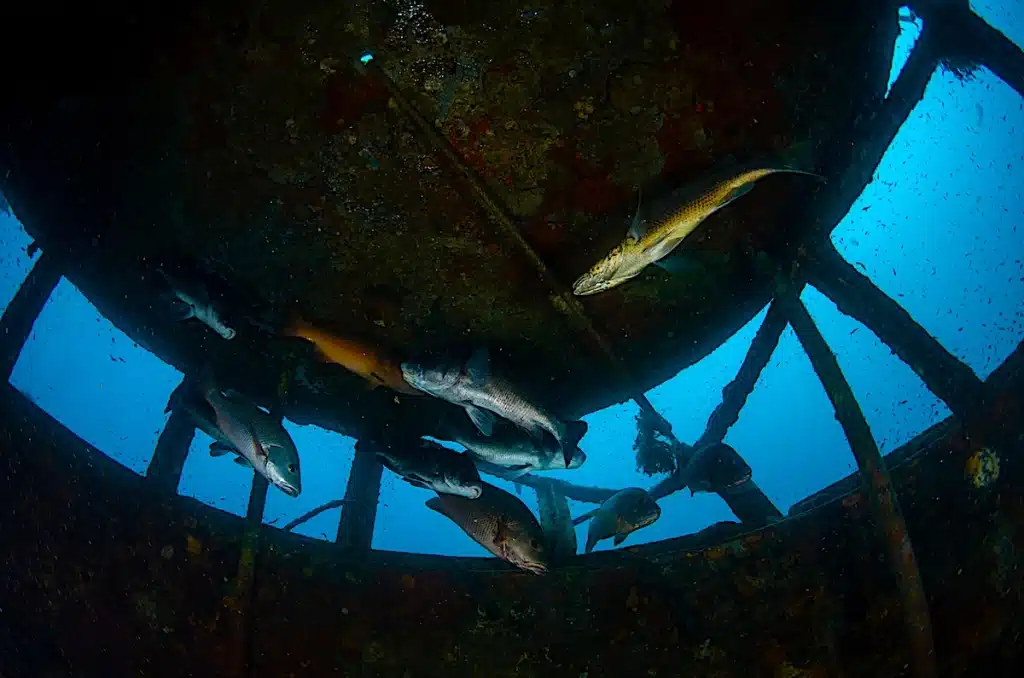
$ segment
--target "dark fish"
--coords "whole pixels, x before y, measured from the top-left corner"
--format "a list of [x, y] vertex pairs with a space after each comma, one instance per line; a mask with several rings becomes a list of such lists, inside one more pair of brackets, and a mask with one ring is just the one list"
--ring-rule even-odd
[[[474, 463], [468, 456], [427, 440], [418, 438], [414, 440], [389, 443], [372, 443], [372, 449], [384, 465], [412, 485], [433, 490], [440, 494], [450, 494], [472, 499], [478, 499], [482, 492], [482, 483]], [[361, 441], [356, 444], [357, 449], [365, 443]]]
[[587, 424], [581, 421], [563, 422], [519, 393], [509, 382], [493, 374], [486, 349], [477, 349], [465, 365], [452, 361], [443, 361], [433, 364], [407, 362], [402, 364], [402, 372], [406, 382], [419, 390], [465, 408], [470, 418], [482, 434], [491, 436], [497, 417], [504, 418], [527, 431], [537, 441], [542, 440], [545, 431], [551, 434], [558, 443], [566, 468], [568, 468], [579, 441], [586, 434]]
[[715, 443], [696, 450], [687, 465], [681, 472], [682, 479], [691, 492], [691, 496], [698, 492], [722, 492], [736, 487], [750, 480], [752, 476], [752, 469], [732, 447], [724, 443]]
[[633, 532], [654, 523], [661, 516], [661, 509], [648, 492], [640, 488], [627, 488], [618, 492], [601, 504], [601, 506], [574, 519], [572, 524], [577, 525], [591, 518], [585, 552], [590, 553], [599, 541], [614, 536], [614, 545], [619, 545]]
[[227, 340], [233, 339], [236, 335], [236, 330], [226, 324], [212, 302], [207, 287], [202, 282], [189, 278], [176, 276], [161, 268], [157, 269], [167, 282], [173, 295], [176, 310], [175, 315], [176, 319], [181, 321], [194, 318], [205, 324]]
[[441, 494], [425, 502], [429, 508], [451, 519], [468, 535], [492, 554], [520, 568], [536, 574], [544, 574], [548, 571], [547, 547], [542, 529], [537, 520], [525, 504], [510, 493], [487, 483], [482, 483], [483, 491], [480, 497], [475, 500], [448, 494]]

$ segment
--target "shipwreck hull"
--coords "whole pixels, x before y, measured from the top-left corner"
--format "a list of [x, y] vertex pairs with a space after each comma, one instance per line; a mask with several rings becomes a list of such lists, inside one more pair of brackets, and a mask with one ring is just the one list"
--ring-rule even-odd
[[[0, 507], [5, 518], [0, 560], [0, 663], [6, 676], [221, 675], [453, 676], [908, 676], [913, 660], [902, 637], [903, 613], [880, 533], [871, 520], [867, 499], [853, 477], [805, 502], [808, 510], [764, 530], [746, 533], [735, 523], [722, 523], [690, 537], [576, 558], [546, 577], [531, 576], [493, 560], [420, 556], [375, 551], [355, 557], [332, 545], [261, 526], [254, 541], [242, 520], [185, 498], [161, 496], [146, 482], [92, 449], [8, 386], [2, 395], [3, 438]], [[889, 457], [930, 603], [939, 676], [1006, 675], [1021, 659], [1024, 516], [1020, 355], [997, 377], [1000, 394], [969, 441], [953, 420], [937, 425]]]
[[[583, 303], [633, 378], [629, 384], [604, 367], [604, 359], [552, 302], [556, 295], [478, 201], [441, 152], [400, 111], [381, 74], [356, 68], [367, 50], [493, 196], [556, 279], [569, 283], [622, 237], [640, 187], [650, 196], [729, 163], [768, 159], [813, 169], [824, 146], [847, 136], [884, 96], [897, 24], [895, 6], [881, 0], [851, 4], [729, 1], [713, 5], [650, 3], [426, 3], [426, 10], [385, 3], [191, 2], [152, 8], [27, 18], [11, 23], [15, 46], [45, 40], [9, 84], [11, 105], [0, 112], [2, 187], [23, 223], [46, 251], [63, 258], [64, 272], [122, 331], [183, 371], [211, 358], [227, 382], [267, 404], [282, 397], [289, 417], [357, 434], [365, 417], [392, 419], [388, 398], [364, 398], [356, 378], [313, 362], [308, 346], [272, 336], [287, 312], [300, 312], [322, 326], [408, 355], [436, 347], [491, 345], [528, 388], [545, 394], [563, 416], [580, 416], [655, 386], [712, 351], [763, 308], [771, 296], [770, 279], [747, 254], [768, 249], [785, 258], [801, 227], [788, 210], [816, 189], [812, 181], [776, 176], [703, 228], [692, 247], [728, 256], [691, 275], [672, 276], [653, 268], [638, 280]], [[170, 256], [198, 261], [238, 292], [240, 336], [227, 345], [201, 326], [175, 326], [156, 296], [153, 264]], [[279, 385], [305, 360], [310, 377], [281, 395]], [[403, 402], [401, 416], [435, 420], [437, 412]]]

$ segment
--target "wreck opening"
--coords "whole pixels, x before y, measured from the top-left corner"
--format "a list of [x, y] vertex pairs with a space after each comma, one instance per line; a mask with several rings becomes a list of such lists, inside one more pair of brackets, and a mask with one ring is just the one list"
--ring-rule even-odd
[[[721, 495], [739, 520], [687, 538], [571, 560], [553, 575], [567, 588], [621, 590], [627, 608], [653, 622], [642, 641], [667, 650], [645, 662], [655, 674], [681, 659], [735, 669], [739, 662], [681, 620], [708, 600], [680, 587], [679, 576], [709, 583], [719, 571], [735, 577], [715, 591], [747, 596], [785, 583], [764, 583], [763, 573], [840, 524], [808, 601], [795, 604], [794, 619], [834, 620], [845, 599], [832, 594], [851, 546], [885, 555], [896, 585], [873, 589], [867, 604], [899, 609], [907, 644], [881, 648], [875, 666], [909, 666], [919, 676], [953, 671], [972, 652], [1009, 659], [996, 640], [1015, 623], [999, 618], [993, 640], [936, 654], [933, 619], [943, 639], [955, 633], [951, 586], [928, 591], [940, 568], [966, 556], [970, 537], [943, 551], [929, 533], [926, 562], [910, 540], [935, 513], [922, 498], [937, 491], [973, 525], [982, 511], [1018, 511], [1020, 495], [1009, 488], [1019, 458], [1020, 347], [983, 380], [838, 251], [833, 231], [853, 207], [940, 64], [983, 65], [1021, 93], [1024, 63], [1020, 50], [960, 3], [912, 3], [923, 29], [892, 87], [887, 80], [900, 12], [891, 3], [865, 3], [850, 16], [786, 5], [776, 39], [820, 25], [819, 41], [781, 59], [766, 42], [741, 33], [727, 62], [734, 67], [750, 50], [769, 60], [747, 74], [752, 86], [708, 82], [721, 73], [696, 35], [721, 36], [722, 20], [691, 9], [686, 55], [698, 73], [690, 90], [665, 86], [649, 63], [596, 54], [580, 65], [574, 55], [486, 42], [510, 10], [539, 32], [571, 28], [622, 50], [680, 50], [680, 21], [666, 24], [655, 48], [647, 25], [607, 33], [613, 2], [589, 15], [551, 7], [542, 21], [524, 8], [450, 2], [414, 4], [356, 3], [310, 22], [317, 11], [270, 2], [187, 14], [199, 26], [186, 41], [178, 31], [155, 32], [178, 49], [138, 67], [163, 87], [131, 89], [138, 72], [106, 74], [100, 93], [60, 89], [51, 76], [24, 86], [25, 109], [4, 108], [3, 191], [42, 251], [2, 318], [6, 375], [11, 376], [35, 320], [63, 275], [133, 339], [185, 373], [211, 354], [230, 383], [281, 417], [362, 438], [396, 421], [428, 437], [455, 415], [439, 406], [355, 391], [353, 377], [315, 365], [305, 386], [295, 378], [298, 349], [263, 337], [258, 325], [278, 322], [261, 311], [243, 341], [225, 351], [205, 333], [180, 331], [152, 308], [151, 260], [179, 254], [209, 262], [239, 284], [233, 294], [353, 327], [408, 350], [469, 335], [501, 346], [527, 382], [545, 384], [566, 416], [578, 416], [632, 398], [672, 469], [651, 491], [658, 498], [682, 490], [680, 475], [693, 451], [725, 439], [787, 328], [791, 328], [824, 387], [861, 472], [794, 506], [788, 520], [752, 480]], [[132, 595], [128, 616], [174, 638], [175, 651], [145, 643], [159, 657], [180, 651], [187, 626], [205, 625], [198, 652], [231, 675], [262, 675], [288, 664], [287, 655], [259, 642], [274, 633], [316, 634], [329, 619], [344, 628], [336, 654], [298, 641], [291, 648], [324, 669], [354, 660], [400, 676], [413, 661], [468, 676], [508, 629], [555, 628], [583, 610], [569, 605], [559, 587], [531, 582], [489, 562], [384, 554], [371, 549], [383, 468], [373, 455], [354, 451], [334, 544], [315, 545], [264, 526], [268, 482], [254, 473], [243, 526], [175, 497], [196, 426], [175, 411], [161, 433], [144, 473], [118, 507], [109, 489], [97, 489], [115, 527], [74, 525], [130, 547], [114, 559], [136, 568], [136, 585], [181, 567], [203, 587], [201, 610], [189, 615], [183, 589]], [[704, 242], [733, 254], [726, 264], [710, 264], [707, 284], [652, 274], [612, 297], [579, 302], [562, 283], [584, 267], [585, 259], [621, 235], [635, 187], [676, 179], [746, 146], [807, 161], [830, 180], [824, 186], [791, 188], [723, 218]], [[808, 285], [874, 333], [953, 414], [883, 460], [858, 399], [802, 299]], [[767, 307], [748, 352], [697, 440], [683, 442], [647, 396], [652, 387], [702, 359]], [[87, 460], [88, 448], [7, 387], [4, 402], [8, 442], [42, 454], [4, 460], [34, 484], [56, 469], [77, 481], [119, 477], [118, 470]], [[855, 646], [825, 626], [813, 643], [789, 627], [764, 644], [763, 664], [836, 666]], [[464, 645], [451, 629], [437, 633], [444, 651], [397, 638], [371, 606], [380, 598], [415, 617], [426, 612], [477, 634]], [[28, 543], [43, 517], [26, 518], [58, 496], [77, 506], [73, 481], [61, 480], [32, 499], [7, 491], [11, 511], [21, 519], [14, 544]], [[527, 474], [514, 482], [584, 502], [601, 502], [613, 491]], [[729, 117], [769, 89], [777, 94], [764, 109], [766, 132], [752, 132]], [[404, 272], [398, 310], [372, 269], [384, 261]], [[328, 582], [313, 620], [298, 620], [302, 606], [282, 593], [290, 588], [307, 602]], [[627, 666], [644, 645], [627, 643], [602, 655], [610, 666]], [[522, 114], [542, 96], [561, 103], [563, 119]], [[77, 667], [135, 666], [79, 650]], [[600, 675], [591, 659], [566, 650], [564, 666]], [[140, 567], [135, 550], [158, 541], [161, 559]], [[1001, 517], [994, 528], [1011, 547], [1021, 526]], [[829, 94], [823, 84], [855, 72], [862, 80]], [[544, 676], [554, 665], [524, 651], [529, 671]], [[553, 68], [574, 73], [567, 91], [551, 88]], [[71, 177], [59, 200], [44, 199], [61, 173]], [[331, 35], [350, 48], [339, 57], [320, 49]], [[70, 585], [30, 575], [32, 592]], [[712, 102], [724, 119], [693, 126]], [[347, 272], [346, 289], [322, 277], [338, 267]], [[773, 222], [750, 232], [755, 206]], [[79, 595], [86, 599], [95, 568], [84, 569]], [[956, 500], [955, 477], [973, 489], [969, 499]], [[811, 576], [791, 561], [781, 568], [795, 579]], [[929, 481], [917, 469], [942, 467], [948, 470]], [[459, 97], [460, 88], [487, 90], [487, 97]], [[146, 166], [161, 179], [134, 177], [132, 169]], [[905, 520], [895, 489], [912, 500]], [[460, 598], [489, 601], [481, 614]], [[92, 200], [96, 216], [72, 220]], [[305, 67], [299, 88], [281, 85]], [[79, 623], [57, 610], [62, 630]], [[536, 599], [550, 600], [551, 615], [536, 610]], [[821, 106], [828, 115], [811, 119], [807, 106]], [[36, 599], [22, 591], [14, 610]], [[826, 69], [816, 50], [836, 56]], [[578, 641], [551, 635], [552, 646]], [[686, 562], [697, 552], [704, 570]]]

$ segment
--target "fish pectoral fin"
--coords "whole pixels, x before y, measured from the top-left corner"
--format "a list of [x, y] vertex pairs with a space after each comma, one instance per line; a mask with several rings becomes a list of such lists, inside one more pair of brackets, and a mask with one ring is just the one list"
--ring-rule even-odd
[[482, 347], [475, 350], [466, 364], [466, 374], [474, 383], [485, 383], [491, 378], [491, 369], [488, 349]]
[[[508, 473], [504, 475], [507, 480], [516, 480], [527, 474], [534, 469], [532, 465], [520, 465], [518, 466], [507, 467]], [[521, 486], [516, 485], [517, 493]]]
[[617, 532], [614, 537], [613, 540], [614, 545], [618, 546], [629, 536], [629, 532]]
[[594, 509], [583, 514], [572, 520], [573, 526], [578, 525], [594, 517], [599, 509]]
[[219, 457], [230, 453], [234, 453], [237, 451], [232, 447], [224, 443], [218, 441], [212, 442], [209, 447], [209, 454], [213, 457]]
[[689, 234], [689, 232], [681, 235], [672, 234], [650, 247], [648, 253], [651, 261], [656, 262], [668, 256]]
[[492, 436], [494, 425], [498, 416], [487, 410], [471, 405], [466, 405], [465, 408], [469, 417], [480, 432], [486, 436]]
[[251, 468], [252, 466], [251, 462], [243, 456], [239, 455], [234, 457], [233, 461], [240, 466], [248, 468]]

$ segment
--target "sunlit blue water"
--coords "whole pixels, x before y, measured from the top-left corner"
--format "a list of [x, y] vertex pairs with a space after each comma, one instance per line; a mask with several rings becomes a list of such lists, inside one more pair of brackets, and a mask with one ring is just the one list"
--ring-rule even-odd
[[[1021, 199], [1024, 111], [1019, 95], [983, 70], [966, 83], [940, 71], [934, 75], [925, 98], [898, 135], [871, 184], [832, 237], [839, 250], [886, 293], [896, 299], [945, 346], [984, 379], [1024, 337], [1024, 273], [1024, 203]], [[110, 325], [67, 281], [62, 281], [39, 318], [11, 377], [14, 385], [83, 438], [135, 472], [144, 473], [165, 420], [163, 405], [182, 376]], [[855, 470], [853, 459], [828, 400], [791, 330], [787, 332], [727, 440], [750, 462], [757, 482], [781, 510]], [[847, 375], [884, 453], [892, 450], [950, 413], [867, 329], [843, 314], [811, 287], [802, 296]], [[709, 357], [647, 394], [683, 441], [696, 440], [736, 371], [763, 317], [764, 311]], [[429, 495], [385, 473], [373, 545], [380, 549], [464, 555], [487, 555], [452, 523], [423, 506]], [[355, 441], [320, 429], [286, 423], [302, 454], [303, 492], [297, 500], [271, 490], [264, 521], [278, 526], [344, 493]], [[582, 444], [590, 459], [582, 469], [550, 474], [581, 484], [610, 487], [654, 484], [634, 468], [635, 405], [629, 404], [589, 415], [590, 430]], [[206, 453], [210, 440], [197, 431], [178, 491], [230, 513], [245, 514], [253, 472]], [[735, 519], [718, 496], [679, 493], [662, 500], [662, 519], [627, 539], [626, 546], [691, 533], [715, 522]], [[0, 216], [0, 304], [6, 306], [31, 266], [25, 234], [13, 218]], [[971, 5], [1019, 44], [1024, 40], [1024, 11], [1019, 3], [992, 2]], [[334, 508], [296, 530], [315, 538], [334, 539], [341, 510]], [[895, 78], [920, 27], [907, 20], [892, 71]], [[536, 511], [534, 492], [524, 489], [522, 498]], [[571, 502], [575, 514], [590, 508]]]

